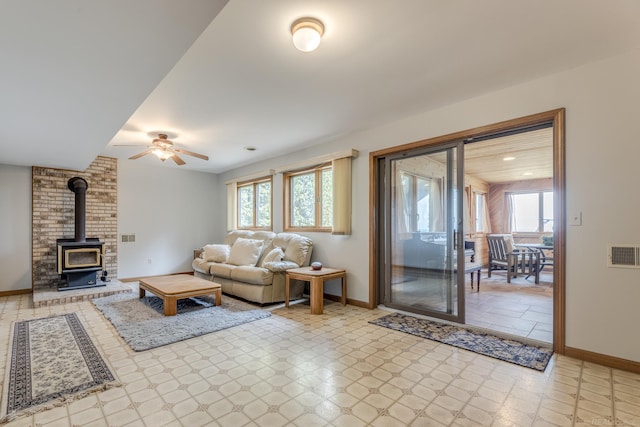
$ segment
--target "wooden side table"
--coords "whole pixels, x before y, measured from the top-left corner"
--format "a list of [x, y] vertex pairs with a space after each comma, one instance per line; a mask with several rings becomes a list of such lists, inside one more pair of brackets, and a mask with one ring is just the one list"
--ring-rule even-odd
[[286, 271], [285, 284], [285, 307], [289, 307], [290, 287], [290, 279], [296, 279], [310, 282], [310, 298], [311, 314], [323, 314], [323, 293], [324, 281], [338, 278], [342, 278], [342, 288], [341, 303], [346, 306], [346, 291], [347, 281], [345, 269], [337, 269], [324, 267], [320, 270], [312, 270], [311, 267], [304, 267], [300, 268], [292, 269]]

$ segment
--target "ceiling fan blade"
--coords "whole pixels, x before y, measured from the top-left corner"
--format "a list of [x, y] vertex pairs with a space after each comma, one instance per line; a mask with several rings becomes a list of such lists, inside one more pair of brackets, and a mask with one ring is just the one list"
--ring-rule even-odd
[[183, 149], [175, 148], [174, 147], [174, 151], [177, 152], [187, 155], [191, 156], [205, 160], [209, 160], [208, 156], [193, 152], [188, 151]]
[[134, 160], [146, 155], [152, 153], [153, 149], [148, 149], [146, 150], [130, 157], [129, 158], [130, 160]]
[[171, 158], [176, 164], [180, 166], [185, 164], [184, 160], [182, 160], [178, 155], [174, 153], [172, 157], [171, 155]]
[[147, 144], [114, 144], [111, 146], [129, 147], [149, 147], [149, 145]]

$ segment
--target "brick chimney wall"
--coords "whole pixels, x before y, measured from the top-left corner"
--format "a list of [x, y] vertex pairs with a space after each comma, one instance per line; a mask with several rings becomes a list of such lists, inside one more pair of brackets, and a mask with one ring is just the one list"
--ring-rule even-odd
[[74, 221], [75, 195], [67, 186], [68, 180], [75, 176], [83, 177], [89, 184], [86, 197], [86, 237], [98, 237], [105, 245], [105, 263], [109, 278], [117, 278], [117, 159], [98, 156], [85, 172], [39, 167], [32, 167], [32, 280], [34, 289], [54, 288], [59, 276], [56, 271], [56, 238], [74, 238]]

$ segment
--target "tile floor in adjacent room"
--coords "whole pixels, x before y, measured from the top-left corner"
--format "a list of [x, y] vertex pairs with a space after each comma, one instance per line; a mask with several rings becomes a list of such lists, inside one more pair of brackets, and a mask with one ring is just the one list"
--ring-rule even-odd
[[[465, 321], [467, 325], [478, 327], [500, 333], [505, 333], [551, 344], [553, 332], [553, 273], [545, 271], [541, 273], [539, 283], [535, 284], [534, 276], [527, 278], [522, 274], [512, 278], [511, 283], [507, 283], [506, 271], [494, 271], [490, 278], [486, 269], [482, 269], [481, 276], [480, 293], [477, 289], [477, 275], [472, 290], [470, 274], [465, 274]], [[416, 310], [433, 310], [443, 312], [447, 309], [446, 289], [447, 281], [432, 277], [415, 269], [406, 270], [396, 267], [392, 281], [392, 291], [394, 303], [412, 307]]]
[[310, 315], [308, 305], [298, 304], [288, 309], [278, 307], [269, 318], [144, 352], [134, 353], [90, 302], [78, 302], [33, 309], [30, 295], [0, 298], [0, 378], [4, 378], [8, 347], [9, 327], [12, 321], [72, 312], [77, 312], [86, 329], [108, 360], [123, 386], [95, 394], [57, 408], [13, 421], [6, 426], [305, 426], [501, 426], [640, 425], [640, 376], [556, 355], [543, 373], [496, 360], [442, 344], [369, 324], [369, 320], [389, 313], [381, 310], [369, 310], [326, 301], [324, 315]]
[[535, 284], [533, 275], [527, 279], [524, 274], [511, 279], [511, 283], [506, 282], [506, 272], [500, 271], [492, 271], [492, 277], [487, 277], [487, 270], [483, 268], [479, 293], [475, 287], [471, 290], [468, 274], [467, 277], [465, 301], [466, 305], [466, 323], [472, 325], [548, 343], [552, 343], [553, 323], [553, 274], [544, 270], [540, 275], [539, 284]]

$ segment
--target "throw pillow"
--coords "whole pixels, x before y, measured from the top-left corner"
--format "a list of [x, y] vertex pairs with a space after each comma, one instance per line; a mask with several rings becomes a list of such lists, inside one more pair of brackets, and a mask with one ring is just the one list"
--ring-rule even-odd
[[271, 262], [282, 261], [284, 257], [284, 253], [281, 247], [275, 247], [269, 252], [265, 255], [262, 261], [262, 267], [264, 267], [265, 263]]
[[242, 238], [237, 238], [231, 249], [228, 262], [229, 264], [241, 266], [255, 266], [260, 256], [264, 244], [263, 240], [248, 239]]
[[205, 261], [210, 262], [226, 263], [229, 257], [230, 253], [230, 246], [223, 244], [212, 244], [203, 246], [204, 253], [203, 257]]

